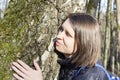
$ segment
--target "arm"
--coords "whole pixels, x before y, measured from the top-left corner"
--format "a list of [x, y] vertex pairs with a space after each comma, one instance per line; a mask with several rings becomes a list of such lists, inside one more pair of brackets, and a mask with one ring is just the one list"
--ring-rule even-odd
[[17, 60], [17, 62], [13, 62], [11, 68], [12, 66], [12, 69], [16, 72], [13, 74], [13, 78], [14, 77], [18, 80], [43, 80], [42, 72], [39, 66], [36, 61], [33, 61], [33, 63], [35, 67], [35, 69], [33, 69], [26, 64], [22, 61], [21, 60]]

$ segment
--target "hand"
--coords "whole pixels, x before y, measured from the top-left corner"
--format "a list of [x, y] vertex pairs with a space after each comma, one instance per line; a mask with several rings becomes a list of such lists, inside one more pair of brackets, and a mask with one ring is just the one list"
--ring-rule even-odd
[[35, 69], [33, 69], [26, 64], [22, 61], [21, 60], [17, 60], [17, 62], [13, 62], [11, 68], [12, 66], [12, 69], [16, 72], [13, 74], [13, 78], [14, 77], [18, 80], [43, 80], [42, 72], [37, 62], [35, 61], [33, 61], [33, 63], [35, 67]]

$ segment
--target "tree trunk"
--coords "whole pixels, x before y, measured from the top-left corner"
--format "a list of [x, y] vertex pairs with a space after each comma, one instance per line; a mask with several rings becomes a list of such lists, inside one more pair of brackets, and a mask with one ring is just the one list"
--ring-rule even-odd
[[89, 0], [88, 4], [87, 2], [86, 5], [86, 12], [91, 15], [95, 17], [97, 17], [97, 11], [98, 9], [97, 8], [100, 0]]
[[120, 71], [119, 73], [120, 69], [120, 5], [119, 7], [120, 4], [120, 0], [115, 0], [116, 4], [116, 8], [117, 8], [116, 12], [117, 24], [117, 42], [118, 40], [117, 45], [117, 49], [116, 58], [117, 62], [116, 60], [117, 64], [117, 69], [118, 67], [117, 72], [118, 70], [117, 74], [120, 75]]
[[106, 24], [105, 31], [105, 35], [104, 48], [104, 67], [107, 68], [108, 56], [109, 56], [110, 44], [110, 8], [111, 2], [110, 1], [112, 0], [108, 0], [107, 6], [106, 17]]

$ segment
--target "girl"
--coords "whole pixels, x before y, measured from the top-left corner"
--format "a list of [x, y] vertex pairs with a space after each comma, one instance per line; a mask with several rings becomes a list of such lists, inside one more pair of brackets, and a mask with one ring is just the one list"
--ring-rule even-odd
[[[60, 65], [61, 66], [60, 71], [58, 78], [58, 80], [108, 80], [108, 78], [105, 72], [100, 68], [96, 66], [95, 66], [98, 62], [98, 58], [100, 54], [101, 50], [101, 37], [98, 22], [94, 18], [89, 15], [82, 13], [73, 13], [68, 15], [61, 26], [59, 27], [57, 37], [55, 43], [55, 51], [60, 59], [58, 62]], [[43, 80], [43, 78], [41, 70], [37, 63], [34, 60], [34, 63], [35, 69], [30, 68], [29, 66], [20, 60], [16, 61], [18, 62], [13, 62], [12, 67], [12, 68], [16, 73], [12, 75], [17, 79], [20, 80]]]

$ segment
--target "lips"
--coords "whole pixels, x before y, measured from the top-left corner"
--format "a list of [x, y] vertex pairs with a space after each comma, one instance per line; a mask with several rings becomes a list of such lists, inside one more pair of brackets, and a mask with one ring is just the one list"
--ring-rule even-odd
[[58, 46], [62, 44], [58, 41], [56, 41], [56, 46]]

